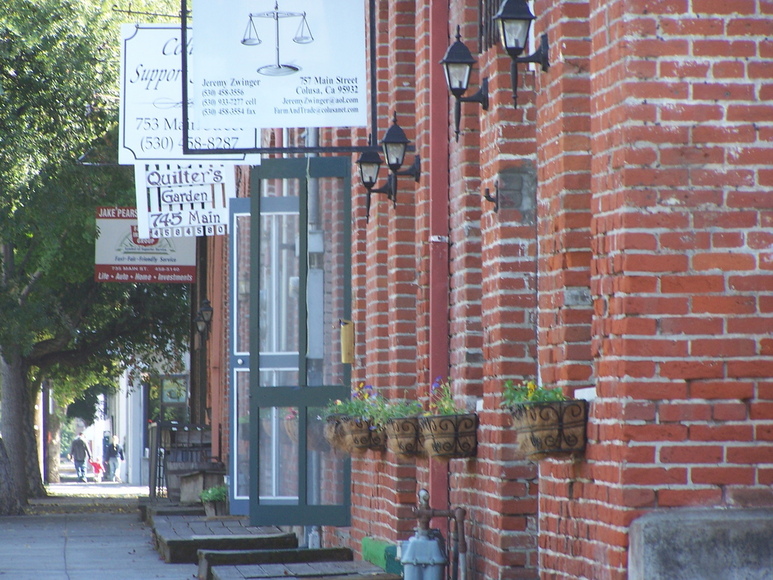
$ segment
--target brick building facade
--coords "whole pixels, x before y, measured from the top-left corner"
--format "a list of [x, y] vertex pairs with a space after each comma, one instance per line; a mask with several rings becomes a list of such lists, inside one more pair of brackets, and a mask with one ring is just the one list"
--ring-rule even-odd
[[[513, 106], [509, 58], [495, 39], [489, 19], [500, 3], [490, 0], [449, 1], [377, 0], [378, 119], [384, 131], [394, 112], [423, 160], [421, 180], [400, 178], [397, 205], [376, 195], [366, 221], [365, 190], [354, 177], [352, 268], [356, 355], [352, 382], [366, 381], [390, 396], [412, 395], [425, 402], [434, 377], [449, 376], [458, 401], [479, 413], [477, 457], [441, 463], [424, 459], [407, 462], [388, 452], [371, 452], [352, 461], [352, 527], [325, 530], [325, 544], [345, 543], [358, 550], [365, 536], [394, 543], [408, 538], [416, 522], [411, 512], [419, 488], [429, 488], [433, 507], [462, 506], [468, 509], [469, 578], [557, 578], [627, 579], [629, 532], [633, 520], [653, 510], [691, 507], [741, 509], [773, 506], [773, 71], [773, 4], [772, 0], [533, 0], [534, 33], [548, 35], [551, 67], [546, 73], [520, 65], [517, 108]], [[519, 457], [508, 414], [500, 408], [502, 382], [530, 376], [571, 395], [578, 389], [595, 388], [588, 425], [588, 446], [582, 457], [528, 462]], [[488, 78], [490, 106], [463, 103], [460, 139], [454, 139], [453, 104], [439, 63], [458, 27], [477, 59], [471, 87]], [[211, 280], [223, 280], [223, 240], [210, 240]], [[363, 143], [365, 133], [322, 130], [321, 143]], [[499, 210], [481, 194], [499, 194]]]

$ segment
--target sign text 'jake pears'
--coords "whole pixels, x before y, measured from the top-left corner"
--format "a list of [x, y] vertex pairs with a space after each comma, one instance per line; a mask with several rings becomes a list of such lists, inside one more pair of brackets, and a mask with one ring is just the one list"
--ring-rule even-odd
[[95, 254], [95, 280], [99, 282], [115, 282], [182, 283], [192, 283], [195, 279], [196, 264], [195, 257], [195, 238], [160, 239], [140, 236], [137, 224], [137, 212], [135, 208], [117, 207], [99, 207], [96, 213], [97, 236]]

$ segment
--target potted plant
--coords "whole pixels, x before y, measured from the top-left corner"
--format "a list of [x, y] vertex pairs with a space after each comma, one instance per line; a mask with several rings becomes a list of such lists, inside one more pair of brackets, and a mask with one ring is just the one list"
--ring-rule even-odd
[[534, 380], [515, 382], [509, 380], [504, 383], [502, 406], [510, 410], [517, 435], [518, 446], [528, 459], [537, 460], [552, 456], [559, 456], [584, 452], [586, 441], [587, 405], [586, 400], [567, 399], [559, 388], [548, 389], [538, 386]]
[[477, 451], [477, 431], [478, 419], [477, 415], [457, 406], [452, 394], [450, 382], [441, 380], [439, 376], [431, 386], [429, 401], [429, 413], [419, 418], [419, 425], [424, 448], [427, 454], [438, 459], [444, 460], [474, 456]]
[[330, 403], [325, 407], [326, 422], [324, 433], [325, 437], [333, 447], [352, 454], [361, 453], [369, 449], [383, 451], [386, 447], [384, 430], [373, 421], [374, 412], [379, 398], [371, 386], [360, 383], [352, 392], [351, 397], [347, 400], [337, 400]]
[[204, 506], [205, 512], [207, 517], [212, 517], [222, 515], [227, 515], [228, 488], [225, 484], [204, 489], [200, 494], [200, 498]]
[[419, 425], [419, 417], [423, 411], [421, 403], [415, 400], [403, 399], [390, 400], [385, 398], [380, 398], [375, 408], [373, 419], [375, 425], [385, 428], [387, 438], [386, 441], [387, 447], [397, 455], [405, 457], [411, 457], [423, 454]]

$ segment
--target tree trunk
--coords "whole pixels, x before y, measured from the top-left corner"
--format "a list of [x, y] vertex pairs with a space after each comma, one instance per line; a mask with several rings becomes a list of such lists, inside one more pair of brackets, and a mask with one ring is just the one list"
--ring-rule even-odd
[[47, 450], [47, 483], [57, 483], [61, 482], [60, 473], [61, 441], [61, 419], [58, 413], [60, 408], [54, 402], [46, 420], [47, 428], [46, 438]]
[[[39, 384], [33, 389], [25, 379], [23, 388], [24, 396], [25, 413], [22, 418], [23, 428], [23, 434], [25, 441], [25, 462], [26, 498], [38, 498], [48, 496], [43, 483], [39, 453], [38, 429], [36, 429], [36, 407], [39, 389]], [[26, 380], [27, 368], [22, 375]]]
[[2, 434], [8, 459], [8, 468], [12, 482], [12, 488], [17, 495], [17, 499], [22, 505], [26, 504], [27, 496], [26, 459], [26, 446], [24, 432], [24, 415], [28, 412], [25, 403], [25, 393], [26, 387], [23, 373], [22, 356], [17, 352], [10, 352], [5, 350], [0, 353], [0, 384], [2, 388], [2, 397], [0, 401], [2, 408], [0, 427]]
[[44, 497], [46, 493], [42, 480], [38, 455], [35, 425], [35, 411], [36, 395], [27, 380], [28, 371], [19, 352], [6, 350], [0, 352], [0, 385], [2, 385], [2, 414], [0, 426], [5, 443], [6, 451], [10, 460], [9, 465], [19, 502], [25, 506], [29, 497]]
[[0, 437], [0, 516], [15, 515], [19, 515], [23, 513], [22, 507], [11, 471], [11, 463], [7, 453], [3, 438]]

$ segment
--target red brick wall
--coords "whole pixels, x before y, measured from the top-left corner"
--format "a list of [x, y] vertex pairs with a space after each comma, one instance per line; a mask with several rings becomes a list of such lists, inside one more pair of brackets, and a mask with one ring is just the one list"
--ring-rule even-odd
[[[416, 188], [412, 177], [399, 177], [396, 206], [382, 194], [373, 194], [369, 221], [364, 219], [365, 190], [356, 176], [353, 182], [356, 212], [364, 217], [357, 220], [354, 233], [357, 251], [353, 258], [354, 319], [357, 336], [357, 360], [352, 369], [353, 382], [367, 382], [389, 397], [416, 397], [417, 323], [417, 257], [420, 253], [416, 245]], [[409, 505], [416, 501], [416, 466], [399, 463], [392, 453], [370, 453], [353, 461], [351, 548], [358, 550], [363, 536], [395, 540], [398, 534], [404, 539], [414, 525]], [[412, 143], [416, 145], [415, 66], [415, 7], [413, 2], [377, 2], [378, 115], [379, 134], [374, 137], [378, 145], [392, 123], [394, 115]], [[388, 170], [384, 164], [377, 187], [384, 187]], [[412, 163], [414, 152], [406, 154], [405, 169]]]
[[[541, 574], [550, 578], [626, 578], [628, 523], [645, 510], [689, 505], [734, 507], [771, 504], [764, 446], [772, 419], [768, 403], [771, 359], [764, 346], [772, 315], [764, 305], [773, 290], [773, 278], [767, 274], [765, 232], [772, 204], [765, 201], [765, 153], [770, 153], [772, 107], [764, 101], [772, 70], [756, 61], [765, 52], [771, 27], [769, 3], [683, 2], [590, 2], [591, 227], [591, 288], [594, 299], [592, 345], [598, 394], [589, 428], [591, 443], [582, 464], [543, 463], [540, 482]], [[572, 33], [556, 31], [564, 56]], [[578, 8], [578, 4], [566, 2], [554, 9]], [[579, 75], [568, 73], [564, 82], [577, 82]], [[554, 67], [547, 79], [564, 72]], [[557, 101], [543, 93], [549, 107]]]
[[[536, 34], [547, 33], [551, 47], [551, 67], [549, 73], [538, 73], [537, 130], [539, 169], [538, 211], [539, 217], [539, 353], [541, 382], [548, 387], [561, 387], [569, 395], [577, 388], [593, 386], [593, 364], [590, 347], [592, 314], [590, 285], [591, 243], [591, 155], [589, 6], [587, 2], [535, 2]], [[576, 555], [593, 554], [593, 541], [589, 541], [587, 532], [596, 516], [592, 505], [574, 497], [578, 474], [570, 462], [557, 460], [541, 462], [539, 485], [539, 523], [540, 571], [543, 577], [584, 577], [587, 573], [584, 559], [577, 559]]]
[[[347, 530], [326, 530], [325, 541], [349, 543], [356, 551], [365, 535], [391, 541], [407, 539], [415, 523], [410, 511], [419, 488], [442, 479], [450, 504], [467, 507], [470, 578], [627, 578], [628, 524], [646, 510], [689, 505], [735, 507], [773, 504], [770, 442], [773, 438], [773, 201], [773, 71], [773, 4], [767, 0], [534, 0], [535, 33], [547, 32], [551, 47], [550, 72], [520, 70], [518, 108], [512, 106], [508, 57], [498, 45], [478, 54], [478, 1], [454, 0], [449, 5], [447, 44], [460, 24], [463, 39], [478, 57], [472, 87], [489, 77], [491, 107], [464, 104], [460, 140], [455, 142], [448, 109], [437, 107], [429, 74], [439, 65], [433, 51], [430, 0], [378, 2], [378, 140], [388, 128], [393, 111], [423, 158], [421, 183], [401, 176], [396, 209], [381, 195], [374, 196], [369, 222], [365, 220], [365, 189], [353, 178], [353, 314], [357, 336], [353, 381], [367, 381], [392, 396], [427, 396], [433, 361], [431, 284], [442, 240], [430, 241], [439, 207], [448, 204], [448, 370], [458, 401], [479, 409], [479, 452], [475, 459], [452, 460], [446, 470], [424, 459], [407, 462], [388, 452], [367, 454], [353, 461], [353, 526]], [[518, 458], [507, 414], [499, 406], [502, 381], [537, 375], [545, 386], [561, 386], [568, 394], [581, 387], [597, 387], [588, 428], [589, 445], [583, 458], [530, 463]], [[534, 214], [506, 202], [497, 214], [480, 193], [494, 190], [504, 171], [533, 168], [538, 180]], [[343, 135], [323, 135], [323, 139], [365, 141], [362, 130]]]

